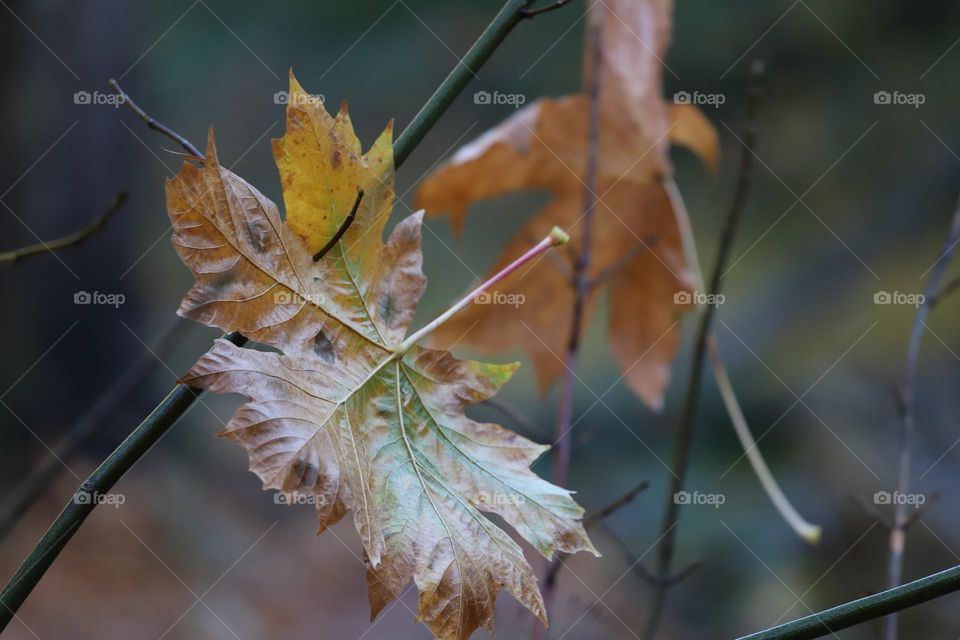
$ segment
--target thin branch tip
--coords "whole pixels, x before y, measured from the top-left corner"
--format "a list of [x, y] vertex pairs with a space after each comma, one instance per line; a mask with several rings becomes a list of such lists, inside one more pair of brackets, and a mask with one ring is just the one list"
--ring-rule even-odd
[[326, 255], [340, 240], [354, 221], [358, 210], [364, 195], [364, 190], [362, 187], [357, 189], [357, 196], [351, 210], [344, 219], [334, 236], [318, 251], [314, 254], [312, 258], [315, 263]]
[[567, 244], [570, 240], [569, 234], [567, 233], [558, 226], [554, 226], [549, 235], [552, 240], [552, 246], [561, 246]]
[[519, 10], [519, 14], [522, 19], [532, 19], [537, 16], [557, 10], [573, 1], [571, 0], [556, 0], [553, 4], [537, 9], [531, 9], [527, 7], [523, 7]]
[[78, 230], [67, 235], [50, 241], [43, 241], [6, 252], [0, 253], [0, 263], [14, 264], [25, 258], [49, 252], [52, 253], [68, 247], [78, 246], [90, 237], [103, 229], [116, 213], [120, 211], [128, 199], [128, 193], [120, 190], [116, 195], [110, 205], [87, 225]]
[[159, 122], [133, 101], [129, 94], [123, 89], [115, 79], [111, 78], [108, 83], [116, 92], [121, 98], [120, 102], [130, 110], [150, 128], [161, 133], [181, 146], [190, 155], [202, 159], [204, 158], [204, 154], [188, 140], [183, 136], [164, 124]]

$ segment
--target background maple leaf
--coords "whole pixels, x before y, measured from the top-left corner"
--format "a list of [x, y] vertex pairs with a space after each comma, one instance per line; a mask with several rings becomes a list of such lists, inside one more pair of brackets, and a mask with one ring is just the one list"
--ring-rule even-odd
[[[695, 106], [667, 104], [662, 97], [662, 61], [669, 40], [672, 3], [665, 0], [615, 0], [591, 5], [589, 19], [601, 24], [602, 45], [596, 222], [591, 252], [590, 278], [609, 280], [610, 297], [609, 344], [629, 387], [655, 410], [661, 407], [679, 337], [678, 316], [693, 305], [676, 303], [675, 295], [688, 293], [692, 285], [679, 226], [690, 224], [666, 181], [672, 171], [666, 153], [671, 142], [689, 145], [712, 167], [718, 154], [716, 133]], [[441, 346], [461, 341], [488, 355], [521, 345], [532, 357], [542, 391], [549, 387], [564, 369], [563, 356], [571, 331], [574, 290], [569, 281], [573, 258], [581, 249], [587, 145], [588, 97], [579, 95], [556, 99], [543, 99], [529, 105], [461, 149], [420, 185], [417, 203], [433, 215], [446, 212], [459, 230], [471, 203], [519, 189], [547, 189], [553, 196], [549, 204], [519, 230], [492, 267], [493, 273], [516, 258], [530, 242], [558, 223], [572, 235], [565, 267], [545, 259], [526, 267], [524, 274], [507, 282], [498, 292], [525, 301], [521, 304], [475, 306], [439, 330], [434, 337]], [[601, 288], [594, 288], [586, 301], [585, 318], [592, 316]], [[588, 46], [584, 69], [591, 69]]]

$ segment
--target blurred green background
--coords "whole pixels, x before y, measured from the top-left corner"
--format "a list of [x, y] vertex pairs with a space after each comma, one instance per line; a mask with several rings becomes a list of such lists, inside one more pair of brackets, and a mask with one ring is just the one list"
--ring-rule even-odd
[[[664, 95], [683, 90], [725, 94], [725, 104], [707, 110], [723, 141], [721, 170], [712, 176], [685, 150], [673, 154], [704, 264], [711, 265], [720, 220], [730, 199], [741, 147], [732, 133], [743, 125], [747, 69], [752, 58], [764, 59], [770, 73], [751, 188], [718, 316], [717, 336], [748, 420], [785, 491], [805, 516], [825, 528], [821, 544], [807, 547], [779, 519], [744, 460], [711, 378], [705, 381], [688, 489], [725, 495], [722, 507], [689, 506], [681, 514], [678, 561], [700, 560], [701, 567], [671, 593], [663, 638], [729, 638], [884, 588], [887, 544], [884, 529], [850, 502], [894, 487], [898, 419], [891, 389], [901, 377], [913, 306], [873, 304], [876, 291], [919, 293], [943, 242], [960, 185], [960, 86], [960, 7], [954, 3], [790, 1], [709, 3], [679, 0]], [[304, 86], [335, 105], [346, 98], [361, 139], [368, 145], [391, 117], [401, 130], [500, 6], [494, 1], [381, 0], [265, 3], [218, 0], [135, 3], [112, 0], [6, 2], [0, 11], [2, 87], [0, 250], [62, 235], [89, 222], [123, 188], [131, 200], [108, 228], [80, 247], [1, 268], [4, 352], [0, 367], [0, 460], [4, 492], [12, 488], [169, 324], [191, 278], [170, 247], [162, 184], [180, 165], [172, 144], [114, 105], [74, 104], [76, 91], [108, 93], [112, 76], [150, 113], [199, 145], [215, 125], [221, 161], [279, 203], [280, 189], [268, 142], [282, 133], [283, 107], [273, 101], [292, 66]], [[117, 487], [127, 503], [96, 510], [7, 630], [9, 638], [428, 638], [426, 628], [412, 624], [415, 589], [370, 626], [358, 539], [348, 519], [316, 540], [311, 508], [278, 506], [247, 470], [244, 451], [214, 437], [240, 401], [211, 395], [181, 420]], [[653, 486], [592, 534], [604, 558], [576, 557], [562, 575], [550, 638], [633, 638], [646, 619], [649, 588], [629, 567], [614, 535], [641, 557], [657, 539], [668, 475], [657, 459], [669, 460], [682, 402], [692, 325], [689, 317], [665, 411], [654, 415], [616, 381], [620, 373], [607, 352], [600, 316], [588, 333], [576, 401], [581, 412], [610, 390], [577, 426], [570, 485], [590, 510], [644, 479]], [[557, 96], [579, 89], [584, 3], [579, 1], [517, 28], [402, 167], [397, 189], [410, 207], [418, 180], [451, 151], [512, 113], [510, 105], [476, 105], [474, 90]], [[943, 491], [940, 501], [909, 535], [904, 577], [911, 579], [960, 562], [958, 411], [960, 302], [952, 298], [936, 308], [922, 346], [913, 478], [917, 492]], [[421, 321], [441, 311], [494, 261], [500, 247], [546, 198], [528, 193], [478, 205], [459, 239], [443, 218], [430, 221], [423, 252], [430, 288], [421, 305]], [[150, 410], [217, 333], [197, 325], [67, 466], [81, 479]], [[8, 577], [78, 482], [67, 470], [0, 547], [0, 566]], [[956, 638], [960, 621], [956, 596], [902, 614], [902, 638]], [[501, 397], [541, 425], [540, 442], [552, 431], [557, 391], [540, 398], [527, 365]], [[496, 619], [501, 638], [527, 637], [532, 618], [504, 595]], [[73, 304], [77, 290], [125, 294], [120, 308]], [[874, 104], [877, 90], [924, 95], [922, 106]], [[875, 637], [876, 624], [837, 634], [850, 639]]]

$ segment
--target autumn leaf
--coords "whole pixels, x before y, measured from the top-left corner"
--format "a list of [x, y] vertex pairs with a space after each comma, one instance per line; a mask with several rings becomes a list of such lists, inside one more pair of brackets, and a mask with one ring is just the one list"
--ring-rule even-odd
[[[564, 489], [548, 484], [528, 468], [547, 449], [495, 424], [478, 423], [465, 416], [464, 407], [489, 398], [510, 378], [517, 365], [494, 365], [456, 359], [448, 352], [421, 348], [407, 332], [427, 282], [421, 271], [421, 212], [398, 223], [385, 244], [381, 238], [395, 199], [391, 125], [364, 155], [344, 104], [336, 118], [329, 115], [320, 101], [306, 93], [292, 76], [286, 134], [273, 143], [287, 212], [282, 222], [276, 205], [241, 178], [220, 166], [211, 134], [203, 167], [187, 164], [166, 186], [175, 249], [197, 278], [178, 313], [226, 331], [237, 331], [275, 350], [248, 350], [221, 339], [192, 367], [183, 382], [218, 392], [240, 393], [248, 398], [221, 434], [247, 449], [251, 468], [269, 488], [316, 504], [321, 532], [351, 511], [368, 559], [367, 581], [373, 617], [413, 579], [420, 591], [418, 614], [437, 638], [466, 640], [480, 625], [492, 630], [495, 595], [505, 588], [546, 624], [542, 599], [521, 547], [485, 514], [499, 515], [544, 556], [593, 549], [581, 523], [583, 511]], [[317, 261], [313, 257], [336, 235], [351, 212], [356, 216], [338, 243]]]
[[[694, 280], [686, 262], [680, 225], [689, 224], [668, 183], [671, 169], [667, 153], [671, 142], [687, 145], [712, 166], [717, 162], [717, 137], [711, 125], [693, 105], [666, 103], [662, 97], [662, 67], [670, 33], [671, 3], [665, 0], [609, 0], [591, 5], [590, 20], [599, 23], [601, 38], [597, 196], [589, 278], [608, 285], [610, 296], [608, 342], [630, 388], [652, 408], [660, 409], [679, 335], [676, 320], [693, 305], [675, 303], [675, 295], [690, 291]], [[549, 387], [564, 369], [562, 357], [571, 332], [574, 291], [569, 282], [573, 260], [581, 249], [589, 102], [585, 94], [534, 102], [464, 147], [423, 182], [418, 193], [419, 206], [433, 212], [450, 214], [454, 228], [461, 231], [469, 207], [475, 202], [517, 190], [538, 189], [551, 192], [551, 202], [523, 226], [492, 267], [493, 272], [512, 261], [532, 240], [557, 223], [572, 235], [565, 269], [548, 260], [540, 260], [500, 289], [498, 293], [523, 295], [524, 305], [489, 305], [470, 309], [433, 335], [438, 345], [460, 342], [488, 354], [521, 346], [531, 355], [542, 391]], [[586, 300], [585, 317], [592, 315], [603, 286], [594, 287]], [[588, 75], [594, 66], [588, 58], [584, 66]]]

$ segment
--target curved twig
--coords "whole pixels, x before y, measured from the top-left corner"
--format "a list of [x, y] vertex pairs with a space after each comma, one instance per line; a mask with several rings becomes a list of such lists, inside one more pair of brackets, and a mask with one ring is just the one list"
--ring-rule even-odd
[[820, 526], [809, 523], [797, 512], [780, 487], [759, 450], [758, 445], [751, 432], [741, 409], [728, 374], [720, 355], [715, 335], [711, 334], [708, 344], [708, 352], [713, 369], [715, 380], [737, 436], [744, 450], [745, 454], [762, 486], [777, 510], [793, 530], [808, 543], [814, 544], [819, 541], [822, 531]]
[[192, 156], [202, 159], [204, 155], [199, 149], [183, 136], [167, 126], [159, 122], [149, 115], [131, 99], [129, 95], [122, 89], [116, 80], [111, 78], [108, 82], [113, 89], [117, 92], [120, 97], [122, 102], [146, 124], [149, 128], [159, 132], [177, 143]]
[[351, 210], [347, 216], [343, 221], [337, 231], [323, 247], [313, 255], [313, 261], [317, 262], [331, 250], [339, 241], [353, 222], [354, 221], [362, 199], [364, 195], [364, 190], [360, 187], [357, 191], [357, 196]]
[[525, 19], [531, 19], [537, 16], [554, 11], [572, 2], [572, 0], [556, 0], [554, 3], [548, 6], [536, 9], [531, 9], [525, 8], [520, 11], [521, 16]]
[[49, 252], [57, 251], [68, 247], [77, 246], [102, 229], [109, 221], [124, 205], [128, 197], [127, 192], [119, 192], [109, 206], [89, 224], [81, 229], [60, 238], [48, 241], [42, 241], [35, 244], [8, 251], [0, 254], [0, 263], [14, 264], [25, 258]]

